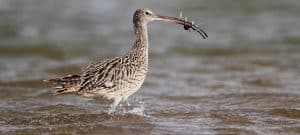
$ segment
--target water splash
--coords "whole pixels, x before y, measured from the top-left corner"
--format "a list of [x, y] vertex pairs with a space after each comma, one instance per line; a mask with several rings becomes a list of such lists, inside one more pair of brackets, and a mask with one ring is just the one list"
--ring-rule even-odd
[[140, 115], [143, 116], [147, 116], [145, 110], [144, 105], [144, 101], [140, 101], [139, 104], [139, 106], [135, 107], [130, 110], [127, 111], [127, 113]]
[[110, 110], [112, 108], [109, 108], [109, 109], [106, 113], [110, 115], [136, 115], [146, 117], [148, 117], [147, 113], [145, 111], [144, 105], [144, 101], [141, 101], [137, 102], [137, 104], [131, 104], [128, 102], [127, 101], [124, 106], [124, 103], [121, 103], [117, 110], [115, 112], [111, 113]]

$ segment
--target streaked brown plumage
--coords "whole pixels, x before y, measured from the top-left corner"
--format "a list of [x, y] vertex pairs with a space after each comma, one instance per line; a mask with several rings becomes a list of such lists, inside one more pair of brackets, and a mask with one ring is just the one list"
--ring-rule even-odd
[[96, 97], [101, 96], [114, 101], [112, 105], [111, 112], [113, 112], [120, 102], [125, 100], [139, 89], [144, 81], [148, 68], [148, 39], [147, 24], [152, 21], [158, 20], [159, 21], [163, 21], [171, 23], [175, 23], [183, 25], [185, 30], [191, 29], [196, 31], [202, 35], [203, 39], [207, 37], [206, 33], [196, 25], [182, 18], [183, 17], [177, 18], [157, 15], [148, 9], [138, 9], [134, 14], [133, 21], [134, 27], [134, 31], [136, 36], [136, 40], [133, 46], [129, 52], [125, 55], [120, 57], [116, 57], [111, 59], [107, 59], [88, 65], [83, 71], [81, 75], [70, 75], [62, 78], [58, 78], [47, 80], [45, 81], [52, 83], [56, 85], [57, 93], [71, 93], [88, 97]]

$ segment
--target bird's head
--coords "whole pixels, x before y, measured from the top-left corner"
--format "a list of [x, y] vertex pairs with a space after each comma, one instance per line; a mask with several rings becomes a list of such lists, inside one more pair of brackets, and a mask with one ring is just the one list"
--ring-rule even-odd
[[204, 39], [208, 37], [206, 33], [197, 25], [193, 22], [189, 22], [186, 17], [183, 17], [181, 13], [179, 18], [174, 17], [164, 16], [156, 14], [152, 11], [148, 9], [139, 9], [135, 11], [133, 19], [133, 23], [139, 23], [146, 24], [153, 21], [161, 21], [171, 23], [179, 24], [183, 26], [185, 30], [189, 30], [191, 29], [199, 33]]

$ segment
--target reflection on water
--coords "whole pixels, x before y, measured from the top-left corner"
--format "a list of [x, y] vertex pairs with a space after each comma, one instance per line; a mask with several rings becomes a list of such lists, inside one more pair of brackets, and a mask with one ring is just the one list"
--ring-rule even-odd
[[[83, 134], [120, 134], [224, 134], [295, 134], [300, 132], [300, 32], [297, 28], [300, 28], [300, 2], [296, 0], [271, 0], [239, 1], [227, 0], [221, 1], [213, 0], [199, 1], [195, 0], [141, 1], [130, 0], [118, 1], [103, 1], [95, 0], [85, 1], [77, 0], [71, 1], [63, 0], [57, 1], [21, 0], [0, 0], [0, 134], [30, 134], [35, 133], [66, 134], [70, 133]], [[49, 85], [42, 82], [43, 79], [75, 73], [80, 73], [80, 69], [85, 65], [95, 60], [123, 54], [130, 48], [133, 41], [132, 22], [132, 14], [138, 7], [148, 7], [161, 14], [175, 16], [181, 10], [186, 15], [200, 23], [209, 35], [209, 39], [203, 40], [199, 35], [185, 31], [181, 27], [158, 23], [151, 23], [149, 27], [150, 49], [150, 70], [143, 86], [138, 93], [133, 96], [119, 108], [118, 113], [114, 115], [107, 115], [106, 111], [109, 106], [100, 100], [89, 99], [72, 95], [54, 95]]]

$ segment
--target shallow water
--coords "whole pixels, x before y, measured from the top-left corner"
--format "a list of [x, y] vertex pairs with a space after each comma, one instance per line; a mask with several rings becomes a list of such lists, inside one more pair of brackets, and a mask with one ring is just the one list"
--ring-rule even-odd
[[[0, 134], [101, 134], [230, 134], [300, 134], [300, 15], [300, 2], [296, 0], [265, 0], [241, 1], [226, 0], [222, 1], [212, 0], [199, 1], [195, 0], [174, 0], [141, 2], [130, 0], [104, 2], [97, 0], [84, 1], [78, 0], [43, 1], [35, 0], [0, 0]], [[150, 67], [148, 75], [142, 88], [134, 95], [129, 98], [128, 103], [124, 102], [116, 114], [110, 116], [106, 113], [109, 106], [101, 100], [96, 100], [70, 95], [54, 95], [50, 85], [42, 83], [42, 79], [77, 73], [91, 61], [123, 54], [130, 48], [133, 41], [133, 36], [131, 19], [133, 12], [139, 7], [148, 7], [161, 14], [175, 16], [181, 11], [190, 18], [200, 21], [203, 28], [209, 34], [209, 38], [204, 40], [195, 33], [184, 31], [182, 27], [153, 22], [149, 27], [150, 49]]]

